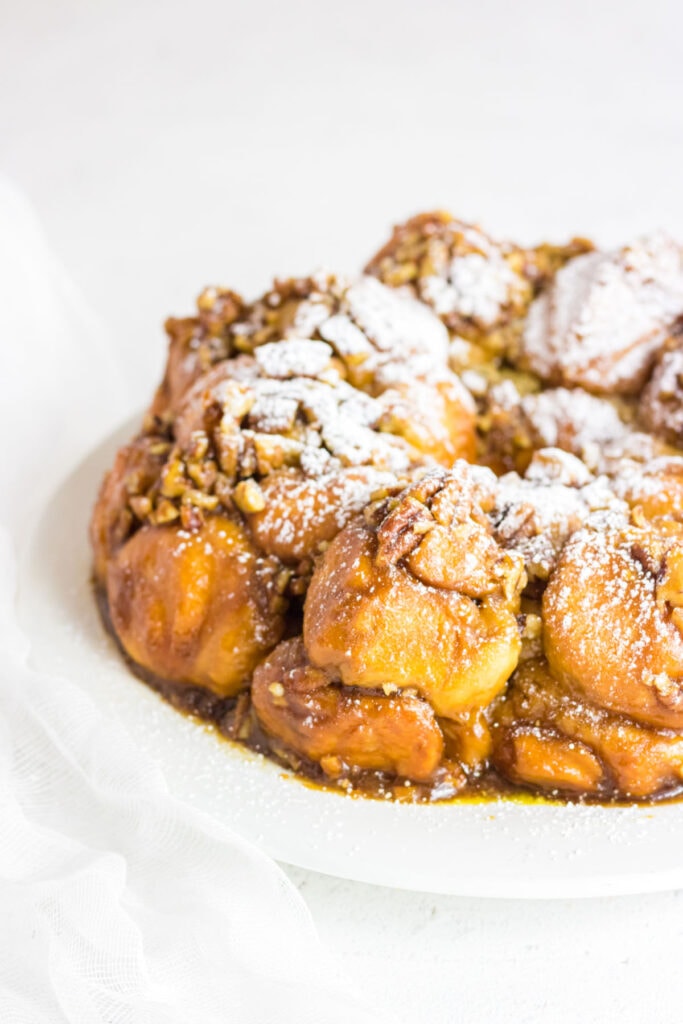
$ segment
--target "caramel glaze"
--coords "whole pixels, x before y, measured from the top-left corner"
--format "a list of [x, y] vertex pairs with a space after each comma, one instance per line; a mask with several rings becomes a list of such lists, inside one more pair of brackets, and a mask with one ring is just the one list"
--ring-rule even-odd
[[266, 755], [314, 787], [399, 802], [485, 802], [503, 798], [532, 803], [645, 804], [679, 799], [683, 793], [683, 360], [683, 248], [661, 232], [607, 253], [584, 241], [528, 249], [494, 239], [441, 211], [408, 220], [352, 282], [325, 274], [281, 282], [250, 305], [226, 289], [208, 289], [199, 297], [196, 317], [169, 321], [170, 349], [166, 375], [139, 435], [121, 450], [100, 492], [91, 524], [97, 599], [103, 620], [132, 672], [176, 708], [228, 740]]
[[[203, 723], [222, 739], [267, 757], [288, 770], [295, 772], [299, 781], [313, 788], [351, 796], [382, 800], [390, 799], [403, 803], [431, 803], [486, 804], [503, 799], [525, 804], [562, 805], [567, 803], [606, 806], [628, 806], [680, 802], [683, 798], [683, 784], [655, 796], [639, 800], [581, 794], [559, 789], [542, 793], [530, 786], [512, 783], [492, 767], [469, 779], [464, 787], [457, 791], [448, 781], [437, 779], [433, 784], [421, 784], [395, 778], [383, 772], [353, 770], [335, 780], [325, 774], [318, 763], [307, 759], [275, 740], [262, 729], [252, 708], [248, 689], [234, 697], [220, 697], [206, 689], [163, 679], [133, 661], [123, 647], [112, 625], [105, 590], [93, 580], [92, 585], [101, 621], [131, 673], [178, 711], [199, 723]], [[289, 632], [293, 635], [297, 627], [292, 616]]]

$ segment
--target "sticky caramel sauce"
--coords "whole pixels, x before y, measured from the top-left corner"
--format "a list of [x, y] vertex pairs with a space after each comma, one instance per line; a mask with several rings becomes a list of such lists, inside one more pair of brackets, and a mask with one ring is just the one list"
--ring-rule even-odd
[[122, 646], [112, 625], [105, 592], [93, 582], [96, 602], [104, 628], [113, 641], [130, 672], [175, 709], [222, 741], [265, 756], [291, 773], [305, 786], [352, 797], [394, 801], [405, 803], [454, 803], [467, 805], [493, 803], [502, 800], [527, 805], [561, 806], [568, 803], [607, 806], [625, 806], [682, 801], [683, 785], [654, 798], [642, 800], [612, 798], [602, 799], [590, 795], [561, 792], [542, 793], [510, 782], [492, 768], [467, 780], [465, 787], [457, 788], [445, 777], [429, 785], [400, 780], [381, 772], [353, 770], [338, 778], [327, 776], [317, 763], [307, 760], [266, 734], [253, 711], [248, 690], [235, 697], [220, 697], [203, 688], [163, 679], [133, 661]]

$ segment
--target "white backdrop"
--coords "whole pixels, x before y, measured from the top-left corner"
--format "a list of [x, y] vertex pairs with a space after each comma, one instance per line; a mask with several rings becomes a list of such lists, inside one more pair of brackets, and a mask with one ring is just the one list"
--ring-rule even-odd
[[[440, 205], [524, 241], [584, 232], [609, 242], [660, 224], [683, 237], [683, 63], [680, 56], [683, 9], [675, 2], [446, 0], [247, 3], [67, 0], [0, 0], [0, 166], [27, 192], [42, 219], [51, 244], [129, 366], [127, 405], [144, 403], [161, 368], [164, 342], [159, 323], [168, 312], [183, 314], [208, 280], [254, 294], [274, 275], [304, 272], [321, 263], [344, 270], [357, 268], [385, 236], [391, 223], [417, 210]], [[389, 892], [292, 871], [324, 938], [372, 996], [381, 998], [395, 1020], [466, 1021], [678, 1021], [683, 986], [677, 960], [683, 928], [678, 894], [555, 905], [487, 902]]]

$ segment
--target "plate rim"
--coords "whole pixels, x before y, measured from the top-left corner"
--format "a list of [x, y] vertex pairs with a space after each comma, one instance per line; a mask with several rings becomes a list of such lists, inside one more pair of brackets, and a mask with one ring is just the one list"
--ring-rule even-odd
[[[29, 639], [31, 662], [39, 668], [48, 668], [34, 617], [47, 629], [52, 642], [59, 637], [65, 643], [62, 670], [83, 688], [77, 662], [70, 661], [65, 634], [71, 626], [73, 642], [85, 642], [84, 657], [93, 659], [111, 686], [110, 708], [127, 731], [144, 737], [146, 715], [167, 738], [185, 736], [182, 742], [201, 760], [206, 750], [206, 766], [220, 763], [220, 771], [246, 788], [232, 808], [257, 797], [269, 806], [272, 793], [283, 801], [294, 816], [291, 827], [315, 829], [315, 815], [329, 821], [332, 832], [320, 842], [292, 840], [292, 830], [276, 816], [263, 818], [260, 836], [243, 806], [243, 820], [229, 821], [212, 809], [205, 790], [200, 793], [200, 807], [281, 862], [323, 874], [386, 887], [452, 895], [514, 899], [566, 899], [656, 892], [683, 888], [683, 858], [675, 862], [619, 869], [625, 853], [616, 830], [617, 864], [612, 870], [559, 870], [540, 875], [533, 860], [533, 841], [546, 841], [544, 818], [558, 819], [571, 831], [577, 824], [611, 828], [626, 820], [625, 843], [639, 834], [629, 827], [628, 819], [646, 829], [667, 819], [676, 839], [683, 839], [683, 803], [614, 806], [537, 803], [521, 804], [505, 799], [477, 803], [407, 804], [379, 801], [305, 785], [290, 771], [221, 737], [213, 740], [213, 754], [196, 739], [210, 731], [170, 707], [162, 697], [131, 674], [101, 623], [92, 596], [90, 613], [84, 601], [83, 564], [89, 553], [83, 519], [87, 521], [101, 476], [117, 446], [130, 435], [134, 417], [100, 440], [64, 476], [35, 520], [20, 560], [16, 605], [20, 622]], [[531, 858], [513, 874], [478, 873], [472, 866], [462, 876], [446, 871], [436, 877], [413, 863], [408, 871], [397, 859], [353, 855], [349, 847], [335, 853], [334, 844], [365, 828], [386, 830], [371, 849], [382, 849], [382, 841], [402, 836], [415, 857], [410, 835], [416, 815], [435, 836], [449, 824], [449, 839], [458, 838], [457, 824], [478, 827], [481, 853], [490, 841], [502, 842], [506, 829], [530, 830], [519, 852], [532, 853]], [[168, 760], [159, 754], [165, 745], [151, 743], [150, 751], [174, 796], [192, 804], [192, 793], [174, 775]], [[64, 506], [74, 514], [62, 518], [72, 526], [71, 535], [55, 538], [57, 512]], [[61, 562], [76, 551], [79, 576], [66, 577]], [[71, 622], [67, 617], [76, 606], [88, 621]], [[502, 819], [499, 829], [481, 828], [486, 818]], [[79, 486], [90, 500], [77, 502]], [[125, 687], [116, 682], [122, 675], [132, 685]], [[441, 815], [439, 828], [429, 819]], [[193, 730], [194, 740], [188, 740], [187, 727]], [[92, 630], [95, 617], [100, 637]], [[642, 851], [652, 853], [645, 842]]]

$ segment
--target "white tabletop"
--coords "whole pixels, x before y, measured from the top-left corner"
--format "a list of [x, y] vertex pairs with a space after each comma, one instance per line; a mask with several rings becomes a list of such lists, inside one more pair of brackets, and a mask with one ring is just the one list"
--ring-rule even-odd
[[[253, 295], [273, 276], [305, 272], [322, 263], [339, 270], [357, 269], [385, 237], [390, 224], [418, 210], [441, 205], [523, 242], [584, 232], [610, 242], [660, 224], [683, 236], [683, 65], [679, 54], [683, 15], [672, 0], [548, 3], [541, 0], [449, 0], [347, 0], [334, 6], [321, 2], [215, 2], [29, 0], [0, 7], [0, 163], [36, 204], [57, 254], [130, 363], [130, 394], [142, 405], [160, 372], [165, 344], [159, 323], [167, 313], [185, 314], [203, 284], [216, 281]], [[340, 955], [368, 994], [398, 1021], [675, 1021], [683, 988], [678, 961], [683, 929], [679, 894], [556, 903], [464, 900], [378, 889], [291, 870], [326, 940]]]

